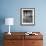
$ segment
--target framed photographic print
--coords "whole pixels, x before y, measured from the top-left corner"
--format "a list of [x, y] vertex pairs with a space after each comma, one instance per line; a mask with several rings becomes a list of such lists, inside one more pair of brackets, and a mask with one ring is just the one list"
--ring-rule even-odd
[[35, 23], [35, 8], [21, 8], [20, 11], [20, 23], [23, 25], [34, 25]]

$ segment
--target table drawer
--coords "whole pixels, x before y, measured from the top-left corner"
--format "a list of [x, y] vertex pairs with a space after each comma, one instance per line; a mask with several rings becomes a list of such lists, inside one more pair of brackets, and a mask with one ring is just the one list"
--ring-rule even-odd
[[4, 42], [4, 46], [15, 46], [16, 45], [16, 41], [12, 40], [5, 40]]
[[5, 40], [4, 42], [4, 46], [23, 46], [23, 40]]
[[7, 39], [12, 40], [20, 40], [24, 39], [24, 36], [22, 35], [18, 35], [12, 36], [8, 35], [3, 37], [5, 38], [3, 39], [9, 40]]
[[43, 41], [41, 40], [25, 40], [24, 42], [24, 46], [43, 46]]
[[25, 37], [25, 41], [27, 38], [27, 40], [31, 39], [29, 40], [33, 39], [37, 40], [40, 39], [38, 40], [43, 40], [43, 36], [39, 35], [38, 36], [36, 35], [33, 36], [27, 35]]

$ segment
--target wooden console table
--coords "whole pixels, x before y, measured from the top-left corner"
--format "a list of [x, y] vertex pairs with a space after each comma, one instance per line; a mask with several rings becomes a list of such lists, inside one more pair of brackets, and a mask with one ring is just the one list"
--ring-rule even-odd
[[39, 32], [34, 32], [32, 33], [37, 33], [39, 35], [25, 35], [26, 32], [11, 32], [11, 35], [8, 35], [6, 31], [4, 34], [4, 46], [43, 46], [43, 35]]

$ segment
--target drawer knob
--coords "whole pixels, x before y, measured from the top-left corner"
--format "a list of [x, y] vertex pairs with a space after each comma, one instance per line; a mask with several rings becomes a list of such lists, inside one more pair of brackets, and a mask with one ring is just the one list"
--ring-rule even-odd
[[32, 42], [33, 45], [35, 42]]

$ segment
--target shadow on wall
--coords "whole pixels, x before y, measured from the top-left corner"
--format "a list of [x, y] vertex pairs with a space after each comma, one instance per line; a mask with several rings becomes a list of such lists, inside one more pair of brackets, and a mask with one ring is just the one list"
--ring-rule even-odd
[[6, 24], [5, 23], [5, 17], [4, 16], [0, 16], [0, 33], [2, 32], [1, 28], [2, 30], [2, 25]]
[[5, 22], [5, 17], [4, 16], [0, 16], [0, 46], [3, 46], [3, 38], [4, 40], [3, 35], [4, 33], [2, 31], [2, 26]]
[[3, 43], [4, 40], [3, 33], [0, 33], [0, 46], [4, 46]]

